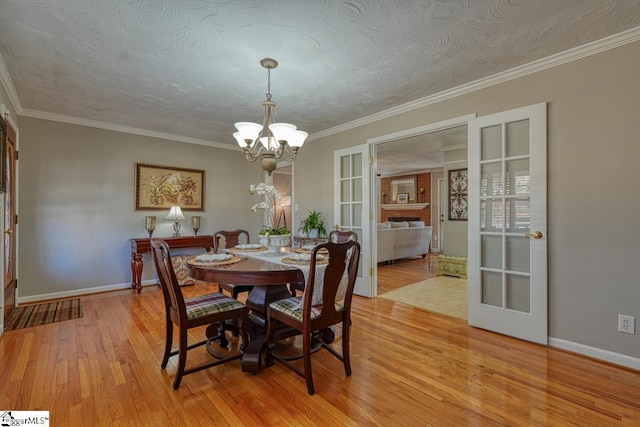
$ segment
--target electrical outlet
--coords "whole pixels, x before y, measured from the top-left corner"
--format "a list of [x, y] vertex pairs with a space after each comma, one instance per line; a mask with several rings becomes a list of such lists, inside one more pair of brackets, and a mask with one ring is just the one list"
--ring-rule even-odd
[[621, 332], [631, 334], [635, 334], [635, 316], [630, 316], [619, 314], [618, 319], [618, 331]]

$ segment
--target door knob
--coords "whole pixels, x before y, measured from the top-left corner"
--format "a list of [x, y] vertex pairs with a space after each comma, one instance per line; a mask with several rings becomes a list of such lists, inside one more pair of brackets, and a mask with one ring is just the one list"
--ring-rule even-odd
[[5, 229], [5, 234], [12, 234], [13, 232], [13, 230], [11, 229], [7, 229], [6, 231]]
[[535, 239], [541, 239], [543, 236], [542, 232], [538, 231], [535, 231], [531, 233], [525, 233], [524, 236], [527, 237], [531, 237]]

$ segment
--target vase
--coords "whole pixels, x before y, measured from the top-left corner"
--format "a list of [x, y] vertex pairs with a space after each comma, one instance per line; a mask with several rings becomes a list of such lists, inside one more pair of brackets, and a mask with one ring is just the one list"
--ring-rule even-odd
[[181, 205], [190, 205], [194, 204], [193, 200], [193, 196], [189, 195], [182, 195], [182, 193], [179, 197], [179, 202], [180, 200]]
[[315, 239], [318, 238], [319, 234], [318, 229], [311, 229], [308, 234], [308, 237], [311, 238]]
[[274, 235], [264, 234], [266, 235], [261, 235], [259, 240], [261, 245], [267, 247], [268, 251], [265, 255], [271, 256], [275, 256], [280, 255], [280, 251], [281, 247], [290, 245], [291, 234], [281, 235]]
[[150, 196], [150, 203], [155, 206], [157, 206], [162, 205], [164, 201], [164, 197], [162, 196]]

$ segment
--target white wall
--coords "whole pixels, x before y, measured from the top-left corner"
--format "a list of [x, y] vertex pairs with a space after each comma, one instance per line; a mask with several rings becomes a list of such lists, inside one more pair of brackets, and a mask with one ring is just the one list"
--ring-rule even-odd
[[[246, 228], [256, 237], [262, 222], [261, 216], [248, 210], [258, 201], [248, 194], [249, 184], [260, 182], [262, 175], [259, 163], [248, 163], [241, 152], [214, 148], [43, 120], [23, 117], [20, 123], [20, 149], [19, 260], [18, 272], [20, 297], [22, 301], [128, 285], [131, 280], [129, 239], [146, 237], [144, 215], [158, 215], [158, 222], [154, 237], [172, 236], [172, 222], [164, 220], [165, 211], [134, 211], [134, 166], [136, 162], [206, 170], [206, 208], [204, 212], [185, 212], [185, 216], [202, 215], [201, 235], [210, 234], [221, 228]], [[148, 254], [144, 258], [143, 281], [156, 278], [155, 270]], [[193, 235], [188, 218], [183, 223], [181, 235]]]
[[331, 176], [334, 150], [365, 143], [368, 139], [474, 113], [480, 116], [542, 102], [548, 102], [548, 236], [549, 258], [549, 335], [556, 339], [633, 357], [640, 358], [640, 334], [630, 335], [617, 332], [617, 314], [633, 315], [640, 320], [640, 290], [637, 265], [640, 258], [640, 200], [636, 172], [640, 156], [638, 106], [640, 87], [637, 71], [640, 67], [640, 42], [636, 42], [421, 108], [311, 141], [303, 149], [296, 164], [296, 186], [308, 190], [296, 192], [300, 209], [319, 209], [332, 213], [333, 191], [331, 179], [319, 180], [318, 176]]
[[449, 171], [451, 170], [467, 168], [467, 148], [447, 151], [444, 154], [444, 188], [446, 204], [443, 208], [444, 215], [443, 228], [444, 241], [441, 248], [445, 255], [466, 257], [468, 254], [468, 221], [454, 220], [449, 220]]

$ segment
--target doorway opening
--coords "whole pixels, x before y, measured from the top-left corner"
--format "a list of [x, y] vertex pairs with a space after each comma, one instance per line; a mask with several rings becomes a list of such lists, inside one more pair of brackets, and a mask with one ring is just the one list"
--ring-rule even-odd
[[[450, 224], [448, 217], [448, 191], [447, 174], [450, 169], [466, 168], [467, 150], [467, 122], [470, 116], [460, 118], [371, 140], [375, 161], [376, 188], [374, 212], [378, 228], [390, 221], [405, 221], [409, 219], [432, 229], [427, 257], [415, 256], [387, 261], [380, 245], [384, 245], [383, 230], [378, 231], [373, 240], [376, 247], [377, 259], [372, 262], [375, 269], [377, 295], [382, 296], [388, 292], [390, 297], [403, 287], [417, 286], [426, 282], [430, 287], [436, 281], [438, 266], [437, 258], [440, 253], [453, 251], [456, 256], [467, 256], [467, 237], [466, 224]], [[408, 182], [415, 177], [416, 195], [413, 203], [406, 203], [391, 191], [387, 191], [388, 180], [395, 177], [402, 182]], [[454, 297], [456, 305], [460, 305], [459, 297]], [[466, 303], [462, 301], [465, 311], [466, 318]], [[446, 306], [445, 296], [441, 302]], [[466, 280], [463, 286], [466, 290]]]

